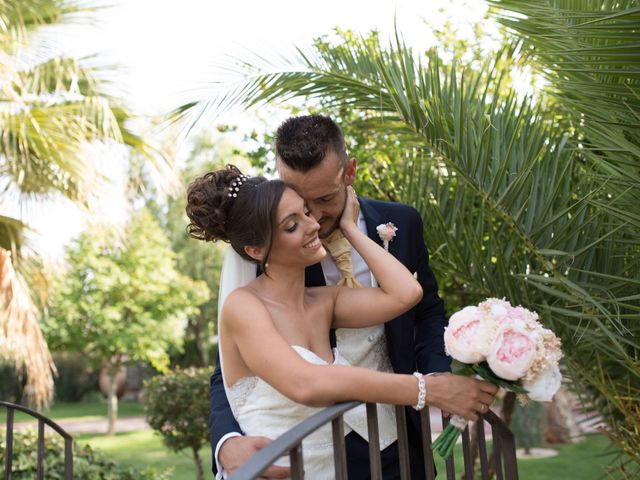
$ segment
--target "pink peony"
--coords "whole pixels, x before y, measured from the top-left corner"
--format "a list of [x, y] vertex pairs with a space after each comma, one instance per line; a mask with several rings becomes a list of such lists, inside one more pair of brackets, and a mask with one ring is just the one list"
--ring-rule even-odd
[[468, 306], [451, 316], [444, 335], [445, 345], [448, 354], [457, 360], [464, 363], [470, 364], [484, 361], [488, 352], [491, 340], [491, 329], [485, 320], [480, 309], [474, 306]]
[[534, 380], [527, 382], [528, 381], [523, 382], [523, 386], [528, 392], [529, 398], [535, 401], [551, 401], [553, 397], [560, 387], [562, 378], [559, 368], [557, 364], [552, 364], [545, 370], [540, 373]]
[[487, 359], [489, 366], [496, 375], [507, 380], [517, 380], [523, 377], [527, 373], [533, 362], [536, 356], [536, 341], [531, 334], [521, 327], [516, 325], [505, 325], [497, 333], [494, 339], [488, 354]]
[[507, 314], [509, 318], [512, 322], [521, 324], [522, 325], [526, 325], [531, 328], [539, 328], [540, 326], [537, 320], [538, 318], [537, 314], [521, 306], [513, 307], [507, 307]]

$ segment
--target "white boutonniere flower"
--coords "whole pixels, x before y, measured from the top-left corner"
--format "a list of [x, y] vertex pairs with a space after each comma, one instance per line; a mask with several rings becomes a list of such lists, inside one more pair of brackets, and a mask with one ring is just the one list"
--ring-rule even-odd
[[377, 232], [380, 238], [383, 242], [384, 247], [388, 252], [389, 247], [389, 243], [396, 235], [397, 228], [393, 223], [389, 222], [385, 224], [381, 224], [376, 227]]

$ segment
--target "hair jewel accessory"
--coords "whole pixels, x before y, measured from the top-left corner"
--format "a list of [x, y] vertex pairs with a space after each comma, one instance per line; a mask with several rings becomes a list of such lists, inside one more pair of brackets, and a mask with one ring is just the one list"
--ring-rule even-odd
[[228, 197], [236, 198], [238, 194], [240, 186], [249, 178], [248, 176], [241, 174], [232, 181], [230, 185], [229, 190]]

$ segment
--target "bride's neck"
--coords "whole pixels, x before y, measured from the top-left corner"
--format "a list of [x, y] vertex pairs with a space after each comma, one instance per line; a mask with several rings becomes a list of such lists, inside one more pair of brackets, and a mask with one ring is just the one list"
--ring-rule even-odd
[[267, 268], [266, 274], [263, 273], [262, 277], [263, 293], [272, 300], [287, 304], [295, 304], [303, 301], [304, 297], [305, 281], [305, 270], [297, 268], [288, 268], [274, 265]]

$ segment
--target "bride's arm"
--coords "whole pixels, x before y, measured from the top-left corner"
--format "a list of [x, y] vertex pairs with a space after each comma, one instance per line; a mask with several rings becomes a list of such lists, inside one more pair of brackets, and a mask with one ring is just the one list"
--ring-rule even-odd
[[[315, 365], [304, 360], [283, 338], [276, 329], [267, 310], [255, 296], [246, 290], [238, 289], [229, 296], [222, 313], [222, 324], [225, 336], [223, 345], [234, 344], [248, 369], [293, 401], [315, 407], [327, 406], [337, 402], [352, 400], [403, 405], [415, 405], [418, 399], [418, 381], [413, 375], [384, 373], [363, 368], [339, 365]], [[454, 375], [424, 377], [426, 385], [426, 403], [442, 408], [471, 420], [477, 420], [478, 404], [490, 405], [497, 390], [494, 385], [471, 378]]]
[[389, 253], [360, 231], [356, 223], [358, 205], [356, 197], [352, 187], [348, 187], [348, 193], [347, 204], [340, 223], [340, 227], [345, 236], [364, 260], [375, 277], [380, 288], [368, 288], [356, 289], [343, 287], [335, 289], [334, 327], [345, 327], [352, 328], [363, 327], [383, 323], [407, 311], [419, 302], [422, 297], [422, 287], [405, 266]]
[[[411, 405], [417, 403], [418, 393], [418, 380], [412, 375], [389, 374], [361, 368], [338, 365], [315, 365], [302, 358], [278, 332], [266, 308], [251, 292], [244, 289], [238, 289], [230, 294], [225, 303], [221, 316], [221, 335], [224, 335], [223, 348], [236, 348], [246, 366], [251, 373], [260, 377], [285, 396], [299, 403], [317, 407], [330, 405], [336, 402], [350, 400], [357, 400]], [[230, 373], [230, 365], [225, 363], [225, 373]], [[232, 383], [236, 379], [224, 378]]]

